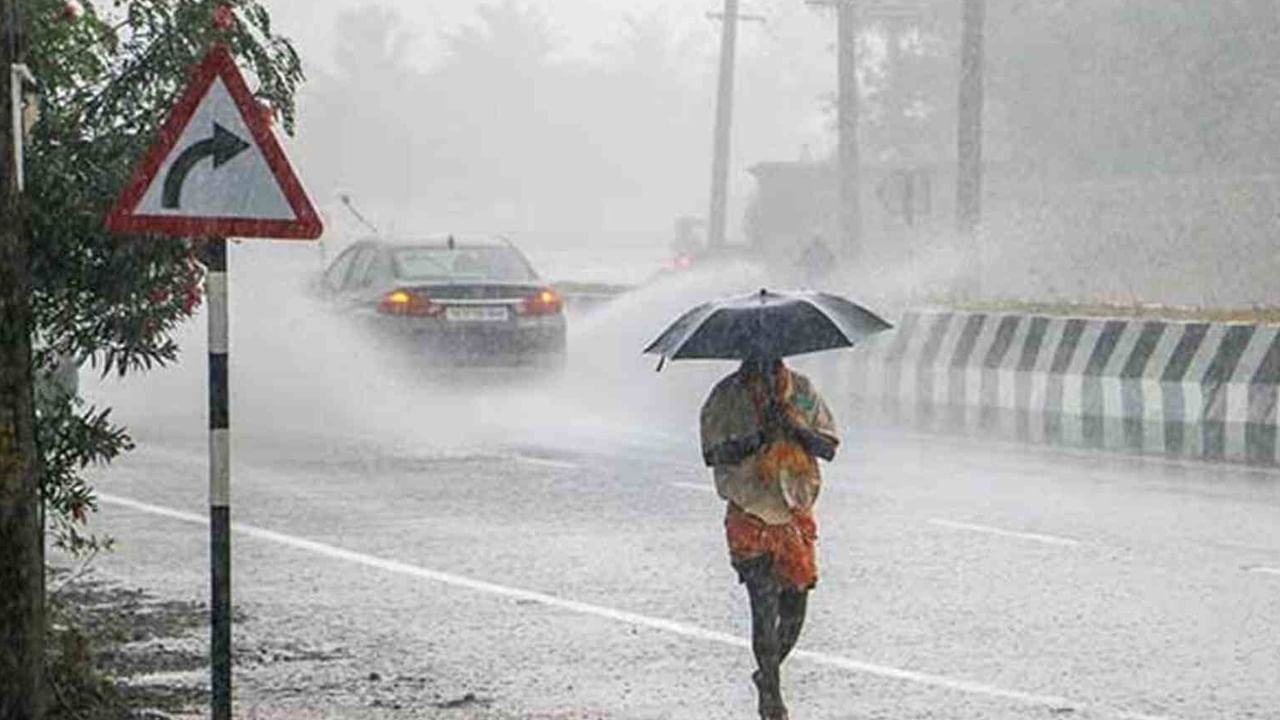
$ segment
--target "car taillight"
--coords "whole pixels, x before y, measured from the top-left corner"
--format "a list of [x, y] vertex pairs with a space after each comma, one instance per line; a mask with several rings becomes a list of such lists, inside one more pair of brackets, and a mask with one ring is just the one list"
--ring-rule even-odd
[[543, 288], [525, 299], [518, 308], [522, 315], [547, 315], [561, 313], [563, 306], [562, 297], [554, 290], [549, 288]]
[[442, 306], [434, 304], [424, 295], [413, 290], [397, 289], [384, 295], [379, 305], [379, 311], [386, 314], [416, 316], [433, 316], [441, 314], [444, 310]]

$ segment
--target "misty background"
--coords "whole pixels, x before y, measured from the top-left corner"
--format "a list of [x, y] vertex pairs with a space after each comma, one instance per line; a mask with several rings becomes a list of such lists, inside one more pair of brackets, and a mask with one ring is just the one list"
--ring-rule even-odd
[[[346, 192], [389, 234], [459, 231], [510, 232], [534, 256], [569, 246], [603, 259], [543, 269], [554, 279], [642, 281], [667, 253], [676, 217], [706, 215], [719, 23], [706, 17], [716, 2], [544, 0], [351, 1], [279, 0], [271, 5], [279, 28], [296, 38], [310, 77], [301, 96], [299, 131], [292, 152], [329, 223], [329, 244], [361, 232], [335, 199]], [[1280, 13], [1268, 0], [1204, 3], [1197, 0], [1036, 0], [990, 4], [987, 25], [986, 192], [983, 236], [984, 294], [1002, 297], [1249, 306], [1271, 302], [1272, 244], [1280, 227], [1276, 169], [1280, 163]], [[959, 266], [974, 249], [952, 236], [960, 4], [933, 2], [907, 18], [865, 10], [861, 40], [864, 267], [896, 267], [901, 280], [925, 295], [940, 282], [935, 271], [911, 279], [905, 266]], [[759, 162], [828, 161], [834, 147], [835, 15], [797, 0], [753, 0], [741, 8], [767, 20], [741, 24], [731, 175], [730, 241], [743, 242], [756, 184], [747, 170]], [[908, 225], [885, 200], [885, 179], [898, 169], [920, 169], [929, 177], [930, 201]]]
[[[647, 283], [669, 258], [675, 218], [706, 213], [719, 24], [704, 17], [712, 4], [661, 2], [352, 2], [277, 0], [272, 6], [279, 28], [295, 37], [309, 73], [290, 154], [326, 221], [321, 244], [244, 242], [230, 248], [234, 405], [240, 429], [369, 435], [399, 445], [464, 448], [495, 443], [569, 448], [678, 447], [691, 458], [698, 403], [726, 364], [679, 363], [659, 375], [640, 350], [685, 308], [713, 297], [786, 282], [763, 267], [737, 264], [653, 282], [588, 316], [569, 318], [569, 374], [530, 386], [421, 386], [422, 373], [403, 374], [323, 312], [303, 291], [306, 281], [349, 242], [369, 234], [339, 202], [344, 192], [386, 234], [505, 233], [514, 238], [547, 280]], [[982, 295], [990, 298], [1245, 307], [1274, 304], [1280, 205], [1280, 13], [1266, 1], [1040, 0], [991, 4], [987, 27], [986, 167], [983, 228], [975, 241], [953, 233], [958, 7], [934, 3], [910, 20], [865, 18], [861, 47], [864, 243], [858, 259], [828, 281], [832, 287], [886, 314], [949, 298], [959, 277], [979, 266]], [[754, 0], [742, 8], [768, 19], [741, 27], [731, 181], [730, 242], [741, 244], [752, 231], [756, 164], [782, 162], [829, 173], [834, 145], [834, 16], [798, 1]], [[190, 411], [203, 406], [202, 317], [182, 328], [183, 366], [98, 389], [142, 437], [204, 432]], [[908, 223], [883, 197], [887, 179], [900, 169], [920, 170], [930, 178], [930, 204]], [[802, 369], [835, 388], [841, 354], [802, 362]], [[544, 423], [523, 422], [527, 407], [539, 407]], [[795, 228], [797, 243], [824, 227]]]
[[[740, 27], [730, 181], [729, 243], [769, 236], [773, 268], [753, 258], [656, 275], [670, 258], [676, 218], [707, 214], [719, 32], [715, 0], [269, 0], [275, 26], [295, 40], [309, 78], [299, 96], [297, 137], [281, 139], [327, 226], [321, 243], [238, 241], [228, 243], [233, 495], [237, 522], [575, 599], [745, 632], [746, 603], [721, 558], [717, 504], [699, 453], [699, 406], [734, 362], [671, 362], [660, 374], [641, 350], [686, 308], [722, 295], [797, 283], [786, 249], [833, 231], [836, 65], [834, 12], [795, 0], [743, 0], [742, 11], [766, 17]], [[1275, 307], [1280, 225], [1280, 6], [1273, 0], [987, 0], [984, 213], [976, 238], [953, 230], [961, 0], [892, 1], [920, 9], [906, 16], [863, 13], [860, 41], [863, 244], [824, 284], [896, 321], [903, 310], [960, 299]], [[1002, 445], [912, 438], [880, 428], [852, 391], [852, 351], [795, 358], [833, 407], [845, 443], [823, 501], [824, 587], [806, 643], [904, 667], [931, 687], [917, 692], [862, 677], [855, 700], [929, 716], [957, 698], [937, 682], [989, 690], [992, 712], [1017, 713], [1000, 685], [1082, 697], [1081, 714], [1107, 714], [1109, 703], [1147, 712], [1274, 706], [1273, 657], [1264, 651], [1277, 596], [1245, 562], [1276, 565], [1272, 497], [1255, 472], [1063, 453], [1035, 457]], [[693, 643], [669, 660], [656, 636], [637, 637], [635, 661], [588, 622], [561, 625], [436, 589], [318, 567], [255, 542], [239, 544], [237, 588], [252, 627], [290, 641], [278, 662], [291, 700], [330, 703], [347, 693], [376, 713], [373, 687], [426, 695], [410, 671], [507, 703], [623, 704], [640, 714], [732, 712], [749, 697], [746, 672], [733, 681]], [[509, 234], [548, 281], [635, 283], [637, 287], [587, 312], [568, 304], [568, 358], [564, 372], [526, 377], [437, 367], [413, 353], [383, 351], [336, 309], [307, 292], [309, 280], [347, 244], [370, 234], [340, 201], [344, 194], [387, 235]], [[176, 332], [181, 361], [122, 379], [85, 370], [86, 396], [131, 430], [140, 452], [101, 481], [101, 491], [179, 509], [203, 507], [209, 430], [206, 307]], [[145, 516], [127, 520], [116, 566], [131, 581], [186, 599], [203, 590], [204, 539]], [[796, 675], [815, 712], [846, 714], [851, 700], [841, 675]], [[813, 200], [814, 216], [770, 220], [760, 183], [799, 178], [788, 194]], [[1078, 552], [938, 533], [939, 522], [988, 528], [1023, 543], [1032, 531], [1080, 545]], [[601, 663], [565, 645], [566, 629], [582, 626]], [[904, 215], [897, 179], [907, 173], [924, 189]], [[306, 640], [338, 664], [298, 665]], [[244, 698], [275, 684], [248, 671]], [[695, 665], [714, 690], [685, 691]], [[633, 685], [637, 669], [663, 692]], [[960, 698], [957, 714], [989, 706]], [[1073, 710], [1053, 696], [1041, 711]]]
[[[452, 231], [507, 232], [535, 255], [540, 245], [649, 250], [644, 271], [652, 272], [670, 242], [676, 216], [705, 214], [719, 25], [704, 16], [704, 8], [660, 2], [622, 4], [498, 2], [437, 3], [426, 9], [415, 3], [331, 3], [297, 21], [310, 79], [299, 100], [306, 127], [300, 128], [297, 153], [311, 189], [323, 206], [347, 191], [381, 228], [392, 234]], [[826, 103], [835, 75], [822, 40], [824, 20], [799, 4], [762, 26], [744, 28], [736, 140], [741, 146], [735, 177], [750, 158], [797, 157], [804, 144], [821, 153], [831, 141]], [[284, 24], [302, 4], [281, 3], [277, 10]], [[645, 278], [635, 274], [617, 279], [634, 282]]]

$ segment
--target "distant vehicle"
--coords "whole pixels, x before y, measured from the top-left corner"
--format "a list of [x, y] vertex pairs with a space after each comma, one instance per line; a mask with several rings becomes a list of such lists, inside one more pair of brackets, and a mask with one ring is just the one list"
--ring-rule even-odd
[[362, 240], [349, 247], [332, 262], [320, 280], [320, 293], [338, 310], [352, 316], [408, 353], [422, 353], [424, 358], [452, 365], [538, 365], [556, 367], [563, 363], [566, 349], [566, 324], [562, 297], [539, 277], [523, 253], [512, 243], [502, 238], [457, 238], [449, 236], [425, 240]]

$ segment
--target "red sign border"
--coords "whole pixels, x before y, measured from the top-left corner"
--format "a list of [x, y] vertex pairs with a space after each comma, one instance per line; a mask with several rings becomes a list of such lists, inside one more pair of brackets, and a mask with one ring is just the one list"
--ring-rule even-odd
[[[214, 45], [193, 71], [190, 83], [169, 114], [143, 159], [135, 169], [106, 219], [107, 228], [116, 233], [158, 234], [179, 237], [225, 237], [295, 239], [314, 240], [323, 232], [323, 225], [271, 129], [270, 120], [260, 109], [228, 49], [220, 43]], [[139, 215], [134, 212], [212, 85], [217, 78], [221, 78], [295, 215], [295, 220], [281, 220], [228, 217], [181, 217], [165, 215]]]

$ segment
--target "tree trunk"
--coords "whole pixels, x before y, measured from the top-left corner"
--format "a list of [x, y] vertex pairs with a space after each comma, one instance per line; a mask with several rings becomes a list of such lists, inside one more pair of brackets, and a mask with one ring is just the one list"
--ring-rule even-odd
[[838, 141], [839, 174], [838, 189], [839, 204], [840, 252], [847, 267], [854, 267], [863, 251], [861, 202], [860, 155], [858, 136], [860, 117], [859, 83], [857, 73], [858, 9], [855, 0], [837, 0], [837, 25]]
[[0, 720], [38, 720], [44, 716], [43, 530], [40, 523], [40, 497], [37, 479], [38, 461], [34, 435], [33, 378], [31, 363], [31, 279], [21, 193], [17, 183], [14, 128], [10, 114], [11, 63], [21, 62], [25, 35], [17, 25], [21, 12], [12, 0], [5, 0], [0, 8], [0, 103], [5, 112], [0, 112]]
[[957, 148], [958, 164], [956, 217], [957, 229], [963, 236], [973, 236], [981, 222], [983, 113], [984, 105], [984, 40], [986, 9], [985, 0], [964, 0], [962, 42], [958, 113]]

